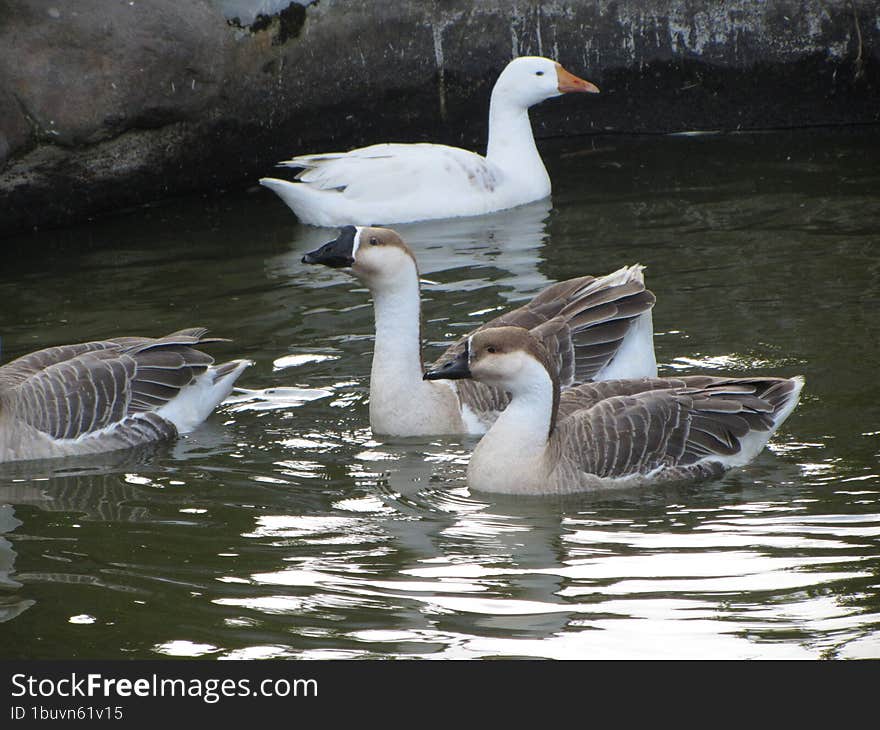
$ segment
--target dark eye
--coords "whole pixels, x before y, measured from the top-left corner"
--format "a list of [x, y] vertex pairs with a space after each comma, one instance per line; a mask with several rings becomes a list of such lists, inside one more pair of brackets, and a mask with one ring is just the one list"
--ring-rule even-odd
[[491, 346], [491, 345], [486, 348], [487, 353], [488, 352], [493, 354], [497, 352], [497, 350], [495, 346]]
[[369, 241], [370, 245], [374, 245], [372, 246], [378, 245], [379, 242], [377, 238], [375, 237], [370, 237]]
[[536, 71], [535, 74], [537, 76], [542, 76], [544, 75], [544, 71]]

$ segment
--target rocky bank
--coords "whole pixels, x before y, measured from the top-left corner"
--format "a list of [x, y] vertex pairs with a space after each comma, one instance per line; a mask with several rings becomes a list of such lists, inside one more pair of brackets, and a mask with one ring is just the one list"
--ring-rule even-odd
[[595, 98], [548, 102], [532, 111], [536, 136], [782, 128], [818, 125], [877, 124], [880, 120], [880, 5], [872, 0], [696, 0], [440, 1], [392, 0], [367, 4], [332, 0], [292, 4], [271, 15], [232, 18], [228, 0], [0, 0], [0, 234], [68, 223], [172, 195], [245, 187], [272, 171], [276, 161], [298, 153], [346, 148], [379, 141], [439, 141], [481, 150], [485, 142], [488, 95], [497, 72], [515, 55], [536, 54], [554, 57], [573, 72], [598, 84], [604, 93]]

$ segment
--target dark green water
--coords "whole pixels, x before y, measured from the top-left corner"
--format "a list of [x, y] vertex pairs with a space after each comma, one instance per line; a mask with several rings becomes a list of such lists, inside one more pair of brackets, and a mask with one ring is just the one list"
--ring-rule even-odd
[[468, 491], [463, 472], [473, 441], [448, 439], [390, 444], [372, 440], [366, 413], [373, 316], [366, 292], [343, 274], [301, 266], [301, 254], [334, 236], [333, 231], [301, 227], [268, 190], [142, 209], [86, 226], [6, 240], [0, 284], [0, 331], [3, 361], [40, 347], [123, 334], [157, 335], [199, 324], [235, 341], [213, 348], [218, 358], [247, 356], [258, 362], [239, 382], [248, 392], [238, 394], [193, 435], [172, 445], [81, 460], [0, 467], [0, 657], [283, 657], [880, 658], [880, 406], [875, 387], [880, 335], [880, 132], [872, 130], [568, 141], [543, 145], [556, 192], [552, 202], [475, 219], [399, 227], [418, 254], [426, 279], [423, 308], [428, 361], [452, 337], [552, 281], [641, 261], [658, 300], [654, 316], [661, 371], [806, 375], [802, 403], [754, 464], [714, 481], [560, 500], [492, 497]]

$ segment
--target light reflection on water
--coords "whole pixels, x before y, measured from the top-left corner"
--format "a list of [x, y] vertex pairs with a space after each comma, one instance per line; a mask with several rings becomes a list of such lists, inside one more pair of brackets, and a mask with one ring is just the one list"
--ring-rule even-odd
[[464, 478], [473, 438], [380, 441], [368, 429], [367, 407], [372, 315], [366, 291], [341, 273], [301, 266], [301, 255], [333, 237], [333, 231], [296, 226], [274, 196], [258, 194], [148, 209], [80, 229], [43, 233], [23, 240], [11, 274], [0, 281], [4, 360], [44, 345], [120, 333], [158, 334], [198, 323], [235, 342], [216, 347], [217, 357], [247, 356], [257, 361], [219, 413], [189, 437], [170, 444], [81, 460], [5, 465], [0, 474], [0, 629], [17, 637], [2, 644], [4, 657], [353, 658], [357, 657], [746, 658], [880, 657], [880, 439], [880, 407], [870, 390], [880, 337], [876, 136], [819, 134], [619, 141], [593, 149], [589, 141], [568, 140], [547, 154], [558, 193], [553, 201], [483, 218], [400, 227], [421, 262], [426, 361], [450, 339], [554, 280], [641, 261], [656, 295], [657, 356], [663, 372], [804, 373], [808, 387], [796, 412], [753, 465], [717, 480], [606, 494], [528, 499], [471, 493]]

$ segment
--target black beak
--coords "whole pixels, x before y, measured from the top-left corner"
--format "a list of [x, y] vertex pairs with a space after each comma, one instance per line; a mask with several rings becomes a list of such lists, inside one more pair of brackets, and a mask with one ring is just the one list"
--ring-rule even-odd
[[315, 250], [307, 253], [302, 258], [302, 264], [321, 264], [333, 268], [344, 268], [351, 267], [354, 262], [353, 254], [354, 242], [357, 231], [354, 226], [346, 226], [341, 231], [338, 237]]
[[424, 380], [455, 379], [464, 379], [472, 377], [469, 367], [469, 347], [466, 343], [463, 351], [452, 360], [446, 363], [437, 369], [426, 372], [423, 377]]

